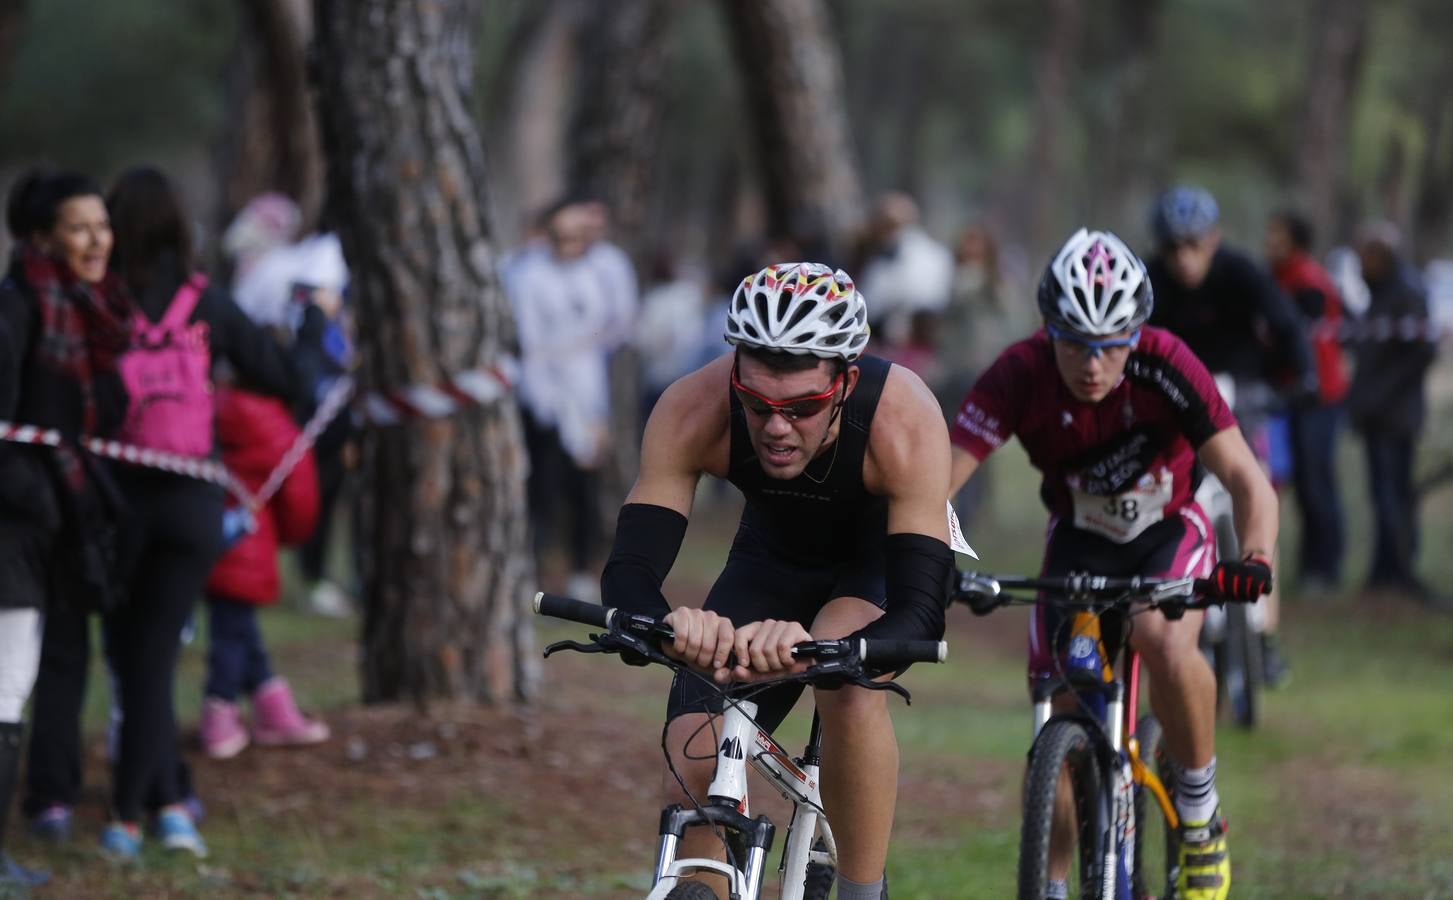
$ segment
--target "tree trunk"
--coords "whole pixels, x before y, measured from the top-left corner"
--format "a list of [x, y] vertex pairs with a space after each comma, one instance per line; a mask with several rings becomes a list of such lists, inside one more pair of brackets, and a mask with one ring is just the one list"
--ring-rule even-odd
[[243, 2], [240, 33], [228, 75], [226, 107], [232, 112], [226, 117], [216, 160], [222, 188], [217, 213], [218, 233], [251, 198], [266, 191], [283, 192], [299, 204], [304, 232], [315, 228], [322, 203], [324, 180], [323, 155], [311, 101], [304, 53], [312, 32], [312, 18], [308, 0], [250, 0]]
[[568, 179], [571, 192], [600, 199], [611, 209], [614, 223], [613, 240], [631, 256], [640, 272], [646, 251], [645, 230], [660, 146], [660, 131], [665, 76], [668, 66], [668, 43], [665, 38], [681, 5], [680, 0], [624, 0], [593, 6], [581, 32], [584, 36], [570, 143], [572, 150]]
[[[468, 0], [317, 0], [321, 121], [330, 164], [329, 188], [348, 260], [359, 321], [361, 389], [375, 391], [438, 383], [462, 372], [501, 364], [514, 346], [514, 326], [495, 271], [495, 241], [484, 210], [485, 163], [471, 107], [473, 33]], [[402, 426], [365, 432], [359, 536], [364, 609], [362, 677], [364, 701], [524, 697], [534, 680], [534, 649], [527, 604], [533, 576], [524, 491], [526, 463], [517, 411], [509, 395], [447, 418], [413, 420]]]
[[843, 259], [864, 220], [863, 192], [853, 154], [843, 96], [842, 60], [819, 0], [722, 0], [721, 5], [744, 87], [746, 118], [742, 125], [756, 140], [770, 237], [792, 237], [805, 244], [823, 243], [830, 262]]
[[1064, 180], [1059, 158], [1059, 144], [1065, 117], [1069, 114], [1070, 77], [1081, 47], [1084, 29], [1083, 0], [1051, 0], [1047, 14], [1047, 41], [1035, 65], [1034, 81], [1036, 98], [1031, 127], [1031, 141], [1023, 174], [1029, 219], [1021, 228], [1033, 258], [1040, 258], [1059, 241], [1059, 217], [1071, 211], [1065, 209]]
[[1339, 193], [1342, 189], [1353, 114], [1352, 99], [1361, 75], [1369, 21], [1369, 5], [1362, 0], [1319, 0], [1312, 15], [1317, 28], [1313, 38], [1307, 84], [1306, 105], [1297, 157], [1298, 183], [1308, 217], [1324, 239], [1333, 239], [1345, 223], [1338, 223]]
[[26, 9], [26, 0], [0, 0], [0, 86], [4, 85], [5, 78], [18, 51], [24, 24]]
[[495, 180], [500, 187], [495, 205], [503, 218], [507, 242], [513, 243], [517, 231], [529, 230], [536, 215], [565, 192], [566, 127], [573, 74], [576, 68], [575, 43], [581, 12], [572, 0], [540, 0], [523, 15], [506, 53], [491, 102], [489, 149], [507, 176]]
[[1141, 222], [1161, 179], [1156, 169], [1167, 156], [1165, 129], [1152, 127], [1150, 70], [1156, 51], [1164, 0], [1120, 0], [1111, 7], [1114, 13], [1104, 49], [1094, 58], [1112, 60], [1108, 74], [1108, 99], [1092, 130], [1088, 145], [1093, 148], [1088, 202], [1089, 218], [1129, 233]]

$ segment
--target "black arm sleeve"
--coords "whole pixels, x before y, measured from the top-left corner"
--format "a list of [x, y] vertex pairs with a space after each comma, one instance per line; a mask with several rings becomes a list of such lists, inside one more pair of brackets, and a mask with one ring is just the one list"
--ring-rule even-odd
[[672, 610], [661, 592], [661, 587], [679, 552], [687, 527], [687, 518], [677, 511], [653, 504], [630, 503], [623, 506], [619, 514], [613, 547], [602, 574], [601, 589], [602, 604], [628, 612], [663, 617]]
[[949, 601], [952, 579], [955, 568], [952, 551], [944, 541], [920, 534], [900, 533], [887, 535], [885, 567], [887, 608], [884, 615], [848, 637], [914, 640], [937, 640], [943, 637], [946, 621], [945, 611]]
[[1261, 270], [1253, 268], [1253, 283], [1258, 307], [1268, 326], [1280, 360], [1301, 384], [1315, 378], [1315, 369], [1309, 342], [1293, 301]]

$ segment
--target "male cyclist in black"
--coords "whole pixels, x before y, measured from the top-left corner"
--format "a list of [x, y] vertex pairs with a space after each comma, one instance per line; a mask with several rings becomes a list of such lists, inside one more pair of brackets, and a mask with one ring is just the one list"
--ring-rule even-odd
[[[1199, 187], [1180, 184], [1159, 196], [1151, 215], [1157, 253], [1146, 264], [1157, 302], [1149, 322], [1179, 337], [1220, 381], [1228, 377], [1235, 389], [1232, 404], [1250, 445], [1264, 464], [1269, 464], [1270, 452], [1265, 419], [1284, 402], [1315, 402], [1318, 382], [1310, 345], [1295, 305], [1250, 256], [1222, 242], [1218, 204], [1210, 193]], [[1263, 599], [1263, 663], [1268, 683], [1274, 686], [1284, 681], [1288, 670], [1276, 633], [1280, 618], [1277, 592]]]
[[[954, 567], [946, 515], [950, 458], [947, 428], [934, 396], [912, 371], [860, 353], [868, 339], [866, 304], [846, 274], [816, 263], [771, 265], [741, 282], [730, 304], [725, 338], [736, 349], [672, 384], [657, 403], [645, 429], [639, 477], [620, 512], [614, 547], [601, 580], [604, 605], [664, 617], [677, 636], [663, 651], [723, 683], [767, 678], [803, 670], [790, 656], [792, 644], [813, 638], [876, 637], [937, 640], [944, 631], [944, 608]], [[815, 692], [823, 745], [822, 795], [837, 838], [839, 900], [879, 900], [896, 798], [899, 753], [882, 693], [846, 687]], [[701, 609], [669, 606], [660, 589], [681, 546], [698, 481], [704, 473], [728, 480], [741, 490], [747, 503], [725, 567]], [[697, 678], [677, 675], [668, 698], [666, 748], [691, 794], [703, 796], [713, 774], [715, 745], [708, 718], [721, 715], [720, 696]], [[759, 724], [770, 731], [780, 723], [802, 692], [800, 686], [778, 686], [757, 696]], [[704, 858], [722, 853], [719, 839], [697, 827], [682, 841], [682, 854]], [[664, 778], [668, 802], [690, 804], [674, 777]], [[741, 664], [728, 669], [726, 656], [734, 651]]]

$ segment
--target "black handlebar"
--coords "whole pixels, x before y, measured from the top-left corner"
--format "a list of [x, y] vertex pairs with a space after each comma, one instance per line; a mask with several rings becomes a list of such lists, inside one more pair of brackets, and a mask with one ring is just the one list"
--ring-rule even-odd
[[537, 614], [568, 620], [603, 628], [609, 628], [617, 610], [567, 597], [539, 591], [535, 596], [533, 604], [534, 610]]
[[1201, 609], [1235, 599], [1218, 596], [1215, 583], [1208, 579], [1192, 578], [1111, 577], [1079, 573], [1055, 577], [1000, 576], [967, 571], [962, 572], [953, 600], [969, 606], [976, 615], [984, 615], [1005, 604], [1037, 602], [1040, 597], [1024, 596], [1029, 592], [1042, 593], [1049, 602], [1069, 606], [1096, 608], [1142, 602], [1161, 609], [1172, 619], [1187, 609]]
[[[817, 640], [798, 643], [793, 649], [793, 657], [814, 659], [820, 662], [856, 657], [861, 661], [879, 668], [891, 669], [917, 662], [945, 662], [947, 654], [947, 642], [930, 640], [860, 639]], [[533, 605], [536, 613], [598, 627], [622, 630], [643, 638], [666, 641], [674, 640], [675, 635], [670, 626], [651, 616], [624, 613], [619, 610], [558, 595], [541, 592], [536, 594]]]

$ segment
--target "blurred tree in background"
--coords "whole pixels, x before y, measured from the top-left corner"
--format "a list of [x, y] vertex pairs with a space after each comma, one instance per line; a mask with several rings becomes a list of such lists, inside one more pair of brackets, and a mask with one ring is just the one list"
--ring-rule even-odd
[[[602, 197], [615, 209], [618, 239], [638, 262], [658, 249], [739, 278], [739, 246], [771, 237], [820, 238], [830, 259], [845, 259], [870, 195], [905, 188], [922, 202], [927, 227], [943, 238], [970, 222], [988, 222], [1013, 254], [1035, 268], [1067, 229], [1083, 222], [1114, 229], [1143, 246], [1149, 199], [1170, 181], [1195, 180], [1217, 193], [1231, 238], [1254, 245], [1271, 210], [1291, 204], [1312, 212], [1323, 247], [1346, 239], [1359, 219], [1384, 215], [1410, 229], [1419, 259], [1450, 255], [1453, 207], [1453, 4], [1445, 0], [1042, 0], [725, 0], [712, 4], [674, 0], [316, 1], [317, 51], [310, 57], [308, 0], [138, 0], [101, 4], [72, 0], [0, 1], [0, 189], [25, 165], [44, 159], [105, 177], [143, 160], [167, 167], [186, 188], [210, 243], [237, 205], [264, 188], [290, 192], [311, 216], [328, 190], [357, 280], [365, 384], [381, 387], [423, 382], [498, 361], [514, 340], [493, 260], [520, 242], [538, 211], [570, 190]], [[508, 603], [525, 579], [515, 482], [518, 450], [513, 416], [494, 410], [368, 438], [372, 512], [364, 536], [371, 573], [367, 695], [498, 694], [526, 681], [518, 669], [519, 621]], [[310, 91], [324, 89], [331, 170], [325, 183]], [[466, 635], [458, 623], [484, 615], [487, 632]], [[409, 618], [406, 601], [430, 598], [424, 618]]]
[[[467, 0], [317, 0], [321, 125], [330, 162], [330, 199], [351, 269], [350, 293], [357, 308], [361, 388], [378, 392], [438, 384], [470, 371], [498, 367], [514, 346], [514, 325], [496, 274], [496, 243], [485, 205], [487, 171], [472, 109], [475, 19]], [[534, 579], [525, 502], [526, 463], [519, 417], [509, 392], [501, 390], [496, 400], [443, 417], [363, 431], [358, 550], [363, 592], [363, 699], [370, 702], [433, 698], [490, 699], [527, 696], [537, 662], [527, 601]]]

